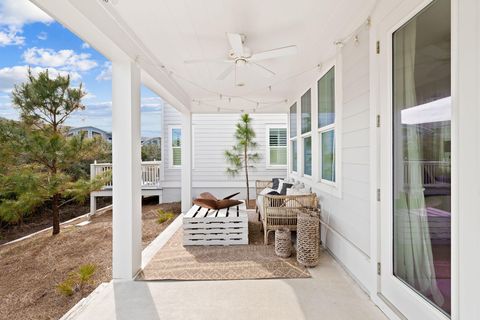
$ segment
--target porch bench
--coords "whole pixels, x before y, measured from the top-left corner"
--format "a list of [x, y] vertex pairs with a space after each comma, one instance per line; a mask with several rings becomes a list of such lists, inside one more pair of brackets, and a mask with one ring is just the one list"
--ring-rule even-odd
[[183, 232], [184, 230], [183, 241], [183, 245], [235, 245], [248, 244], [248, 215], [244, 201], [240, 204], [229, 208], [225, 208], [217, 210], [205, 208], [195, 205], [183, 216]]

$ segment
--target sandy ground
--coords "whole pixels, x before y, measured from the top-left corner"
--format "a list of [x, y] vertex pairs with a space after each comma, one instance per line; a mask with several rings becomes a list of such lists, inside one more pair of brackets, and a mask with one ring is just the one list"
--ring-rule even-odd
[[[61, 295], [56, 289], [56, 285], [66, 279], [69, 273], [76, 270], [82, 264], [95, 264], [97, 269], [92, 279], [92, 284], [85, 288], [84, 297], [96, 288], [100, 283], [111, 281], [111, 210], [102, 215], [93, 217], [90, 224], [80, 227], [73, 225], [63, 226], [60, 234], [54, 237], [47, 231], [24, 241], [0, 247], [0, 319], [20, 320], [35, 319], [58, 319], [83, 297], [79, 292], [69, 297]], [[144, 247], [154, 239], [160, 232], [164, 230], [173, 219], [160, 224], [156, 223], [156, 210], [160, 208], [166, 211], [173, 211], [177, 216], [180, 212], [180, 203], [156, 205], [151, 204], [143, 206], [143, 243]]]

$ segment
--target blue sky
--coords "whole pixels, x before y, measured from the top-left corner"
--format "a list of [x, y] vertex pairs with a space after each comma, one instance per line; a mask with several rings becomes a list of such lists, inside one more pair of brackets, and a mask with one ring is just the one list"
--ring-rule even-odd
[[[72, 79], [72, 85], [77, 86], [81, 82], [88, 94], [83, 101], [87, 110], [76, 112], [66, 124], [73, 126], [82, 126], [91, 125], [111, 132], [111, 64], [107, 59], [74, 34], [60, 24], [56, 22], [27, 0], [0, 0], [0, 117], [12, 119], [18, 119], [18, 113], [11, 103], [10, 94], [14, 84], [23, 82], [26, 78], [26, 72], [29, 66], [36, 73], [46, 68], [50, 70], [51, 74], [70, 74]], [[161, 127], [161, 109], [163, 102], [159, 97], [146, 88], [142, 86], [142, 136], [149, 137], [160, 135]]]

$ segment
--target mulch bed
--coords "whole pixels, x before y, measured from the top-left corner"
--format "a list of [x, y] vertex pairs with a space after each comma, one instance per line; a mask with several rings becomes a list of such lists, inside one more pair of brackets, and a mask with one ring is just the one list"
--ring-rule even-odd
[[[52, 226], [51, 210], [48, 207], [46, 208], [41, 208], [34, 214], [29, 217], [25, 217], [23, 223], [19, 225], [0, 225], [0, 245], [25, 236]], [[60, 221], [63, 222], [88, 213], [90, 211], [89, 202], [81, 204], [72, 202], [65, 205], [60, 208]], [[97, 208], [101, 208], [111, 204], [111, 197], [103, 197], [97, 199]]]
[[[68, 298], [60, 293], [55, 289], [57, 284], [67, 279], [69, 273], [78, 269], [79, 265], [90, 264], [96, 265], [96, 271], [92, 279], [92, 284], [84, 289], [83, 295], [86, 296], [100, 284], [111, 280], [111, 249], [112, 243], [111, 210], [101, 215], [93, 217], [90, 224], [80, 227], [74, 225], [62, 226], [60, 235], [53, 236], [47, 231], [16, 243], [0, 247], [0, 319], [20, 320], [37, 319], [58, 319], [79, 301], [83, 296], [78, 292]], [[143, 235], [142, 240], [144, 248], [149, 243], [171, 223], [174, 219], [158, 224], [157, 220], [157, 209], [174, 212], [176, 217], [180, 212], [180, 204], [175, 202], [170, 204], [143, 204]]]

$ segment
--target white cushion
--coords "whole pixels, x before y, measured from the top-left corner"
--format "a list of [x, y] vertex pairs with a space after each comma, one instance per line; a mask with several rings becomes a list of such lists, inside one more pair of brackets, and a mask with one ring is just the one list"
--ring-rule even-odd
[[287, 190], [287, 195], [306, 195], [310, 194], [310, 192], [309, 188], [298, 189], [290, 188], [288, 189]]
[[297, 189], [297, 190], [305, 188], [304, 184], [298, 181], [292, 186], [293, 189]]

